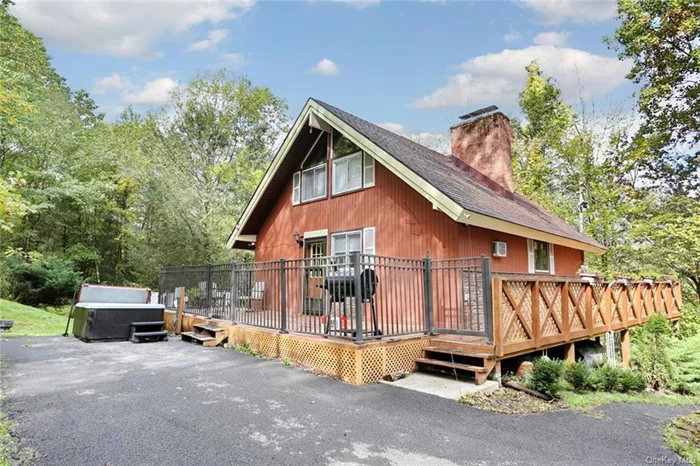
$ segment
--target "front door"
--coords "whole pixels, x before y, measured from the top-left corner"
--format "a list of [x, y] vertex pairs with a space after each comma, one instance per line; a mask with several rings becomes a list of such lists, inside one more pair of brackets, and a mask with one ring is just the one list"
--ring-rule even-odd
[[304, 253], [304, 257], [306, 258], [304, 270], [304, 289], [303, 310], [304, 314], [315, 315], [322, 315], [324, 308], [324, 291], [322, 287], [324, 278], [326, 274], [324, 258], [327, 254], [327, 242], [326, 238], [305, 240]]

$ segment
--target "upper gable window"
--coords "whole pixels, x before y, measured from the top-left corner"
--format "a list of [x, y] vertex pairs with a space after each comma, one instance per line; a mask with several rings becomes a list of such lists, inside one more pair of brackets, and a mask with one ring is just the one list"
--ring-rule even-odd
[[306, 155], [302, 163], [302, 170], [293, 174], [292, 204], [295, 205], [305, 202], [321, 199], [326, 197], [327, 189], [327, 169], [328, 133], [322, 131], [315, 141], [313, 146]]
[[332, 167], [333, 171], [332, 184], [332, 194], [338, 194], [353, 191], [372, 186], [374, 186], [374, 160], [370, 155], [363, 152], [358, 146], [338, 132], [334, 130], [333, 137], [333, 158]]

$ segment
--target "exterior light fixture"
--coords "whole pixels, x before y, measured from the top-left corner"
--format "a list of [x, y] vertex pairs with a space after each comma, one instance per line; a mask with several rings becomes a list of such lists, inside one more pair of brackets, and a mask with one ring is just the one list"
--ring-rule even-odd
[[296, 230], [293, 234], [293, 237], [296, 243], [297, 243], [301, 246], [303, 243], [303, 239], [297, 231]]

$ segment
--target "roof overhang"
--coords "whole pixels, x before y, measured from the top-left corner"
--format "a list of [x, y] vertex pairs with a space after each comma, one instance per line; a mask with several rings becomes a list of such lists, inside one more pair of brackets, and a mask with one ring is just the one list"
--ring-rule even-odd
[[435, 209], [442, 211], [453, 220], [466, 225], [471, 225], [543, 241], [596, 253], [603, 253], [605, 249], [589, 244], [498, 219], [466, 210], [355, 129], [311, 99], [309, 99], [286, 137], [228, 240], [227, 247], [232, 249], [236, 244], [247, 243], [244, 237], [250, 235], [238, 235], [243, 229], [297, 136], [302, 129], [308, 124], [313, 127], [327, 131], [334, 128], [350, 139], [363, 150], [367, 152], [377, 161], [429, 201]]

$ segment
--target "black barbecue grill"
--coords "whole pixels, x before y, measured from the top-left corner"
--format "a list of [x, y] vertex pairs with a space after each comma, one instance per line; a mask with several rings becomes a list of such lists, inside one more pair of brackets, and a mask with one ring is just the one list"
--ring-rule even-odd
[[[355, 283], [354, 269], [346, 268], [337, 271], [325, 277], [322, 287], [328, 292], [329, 306], [327, 306], [327, 314], [330, 314], [331, 307], [332, 303], [345, 303], [345, 298], [357, 298]], [[360, 275], [360, 290], [359, 297], [362, 303], [369, 303], [371, 308], [373, 328], [372, 335], [378, 336], [383, 334], [378, 328], [376, 311], [374, 303], [374, 297], [379, 281], [374, 269], [367, 268], [362, 271]], [[356, 331], [351, 329], [344, 332], [355, 335]], [[326, 333], [329, 333], [330, 325], [326, 326]], [[344, 309], [344, 314], [347, 314]]]

